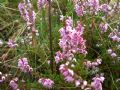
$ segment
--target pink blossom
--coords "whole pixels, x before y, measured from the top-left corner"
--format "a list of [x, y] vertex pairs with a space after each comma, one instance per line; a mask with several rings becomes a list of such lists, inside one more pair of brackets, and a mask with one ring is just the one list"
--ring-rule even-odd
[[75, 85], [76, 87], [80, 86], [81, 82], [80, 84], [80, 80], [75, 80]]
[[19, 67], [21, 71], [26, 73], [27, 72], [31, 72], [32, 70], [33, 69], [29, 66], [27, 58], [22, 58], [20, 59], [19, 59], [18, 63], [18, 67]]
[[107, 51], [109, 55], [110, 54], [112, 53], [112, 49], [108, 49]]
[[116, 29], [114, 29], [114, 31], [110, 33], [108, 37], [112, 39], [113, 41], [120, 42], [120, 32]]
[[55, 57], [56, 63], [59, 63], [62, 59], [63, 61], [63, 57], [64, 58], [62, 53], [59, 51], [57, 53], [56, 51], [56, 56]]
[[99, 9], [99, 0], [88, 0], [88, 4], [87, 2], [88, 6], [90, 6], [90, 9], [91, 7], [93, 11], [98, 11]]
[[69, 82], [73, 82], [74, 80], [75, 79], [71, 76], [67, 76], [63, 79], [65, 79], [65, 81]]
[[113, 41], [117, 41], [118, 36], [117, 35], [113, 35], [115, 36], [111, 37]]
[[73, 55], [71, 54], [75, 53], [80, 52], [78, 53], [86, 54], [87, 53], [85, 49], [86, 49], [85, 42], [85, 41], [82, 36], [84, 29], [84, 28], [79, 21], [77, 24], [77, 27], [75, 28], [72, 27], [73, 24], [71, 23], [73, 22], [71, 18], [69, 17], [66, 21], [66, 26], [65, 27], [60, 29], [61, 38], [59, 44], [60, 48], [61, 47], [63, 51], [62, 55], [63, 53], [64, 57], [69, 58], [67, 57], [71, 58], [69, 57], [74, 58], [72, 57]]
[[111, 57], [113, 57], [113, 58], [117, 56], [117, 54], [113, 52], [112, 54], [111, 52]]
[[101, 30], [101, 33], [107, 32], [108, 28], [108, 23], [103, 24], [105, 23], [101, 23], [99, 26]]
[[73, 21], [71, 17], [68, 17], [65, 22], [66, 24], [66, 26], [72, 26], [73, 25]]
[[11, 80], [9, 84], [12, 89], [13, 90], [20, 90], [18, 88], [18, 84], [13, 80]]
[[44, 78], [40, 78], [38, 81], [38, 83], [42, 84], [43, 86], [49, 89], [53, 88], [54, 83], [55, 82], [50, 79]]
[[38, 0], [37, 5], [38, 5], [38, 9], [42, 9], [43, 7], [47, 2], [47, 0]]
[[18, 7], [21, 15], [26, 22], [28, 27], [30, 27], [32, 30], [34, 23], [35, 25], [36, 14], [34, 10], [32, 8], [32, 4], [30, 2], [29, 0], [29, 2], [19, 3]]
[[13, 48], [16, 46], [18, 45], [15, 43], [16, 42], [11, 39], [9, 39], [9, 41], [7, 43], [8, 47]]
[[106, 13], [110, 11], [111, 9], [111, 7], [107, 4], [103, 4], [100, 6], [100, 10]]
[[101, 64], [102, 63], [102, 59], [98, 58], [99, 59], [95, 59], [97, 60], [93, 62], [89, 61], [84, 62], [84, 65], [89, 69], [90, 68], [94, 68]]
[[75, 6], [75, 10], [78, 16], [83, 16], [85, 11], [84, 12], [84, 7], [85, 6], [76, 4]]
[[105, 78], [102, 76], [98, 77], [94, 77], [93, 79], [93, 83], [92, 81], [91, 85], [95, 90], [102, 90], [102, 84]]
[[69, 82], [73, 82], [74, 80], [74, 71], [68, 68], [67, 65], [63, 64], [61, 64], [59, 69], [61, 73], [64, 77], [65, 81]]
[[23, 3], [19, 3], [18, 8], [20, 12], [20, 13], [24, 20], [26, 20], [25, 14], [26, 16], [25, 11], [25, 4]]

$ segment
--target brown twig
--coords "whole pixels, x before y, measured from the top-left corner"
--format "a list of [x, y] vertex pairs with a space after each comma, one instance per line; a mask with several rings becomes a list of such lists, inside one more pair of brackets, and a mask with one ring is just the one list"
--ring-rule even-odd
[[51, 20], [51, 0], [48, 0], [49, 6], [48, 11], [48, 15], [49, 27], [49, 35], [50, 47], [50, 52], [51, 54], [50, 59], [50, 63], [52, 74], [53, 72], [53, 51], [52, 38], [52, 33]]

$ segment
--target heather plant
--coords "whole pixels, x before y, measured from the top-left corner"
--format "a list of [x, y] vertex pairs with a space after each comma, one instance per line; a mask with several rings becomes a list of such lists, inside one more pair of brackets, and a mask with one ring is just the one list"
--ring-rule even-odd
[[120, 88], [120, 52], [119, 53], [120, 47], [120, 2], [116, 0], [33, 0], [26, 0], [14, 1], [4, 0], [0, 2], [0, 89], [3, 90], [119, 90]]

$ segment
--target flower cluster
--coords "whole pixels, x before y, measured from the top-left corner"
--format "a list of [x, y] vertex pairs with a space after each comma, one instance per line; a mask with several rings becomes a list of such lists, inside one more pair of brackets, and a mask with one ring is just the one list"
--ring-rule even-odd
[[19, 58], [18, 65], [18, 69], [19, 67], [21, 71], [27, 73], [28, 72], [32, 72], [33, 69], [29, 66], [27, 58], [21, 58], [20, 60]]
[[75, 10], [78, 16], [83, 16], [85, 12], [84, 10], [84, 6], [81, 4], [78, 5], [77, 3], [75, 6]]
[[31, 25], [32, 27], [35, 23], [36, 15], [34, 11], [32, 10], [32, 6], [30, 2], [26, 2], [28, 3], [25, 2], [23, 3], [19, 3], [18, 7], [21, 15], [23, 18], [27, 23], [28, 28], [32, 28]]
[[103, 24], [105, 23], [101, 23], [99, 26], [101, 30], [101, 33], [107, 32], [108, 28], [108, 23]]
[[116, 30], [112, 31], [109, 35], [109, 38], [113, 40], [113, 41], [120, 42], [120, 32], [119, 31], [115, 29]]
[[[36, 14], [34, 10], [33, 11], [33, 7], [30, 1], [27, 2], [24, 0], [24, 3], [19, 3], [18, 7], [22, 18], [26, 21], [28, 31], [25, 38], [25, 41], [27, 41], [27, 43], [31, 44], [31, 41], [33, 45], [35, 40], [33, 38], [35, 36], [39, 36], [38, 30], [36, 29], [35, 24], [36, 18]], [[30, 36], [28, 36], [29, 34]], [[30, 38], [28, 37], [32, 37]]]
[[93, 62], [86, 60], [88, 61], [84, 62], [84, 64], [88, 69], [97, 67], [99, 65], [102, 63], [102, 59], [98, 58], [100, 59], [95, 59], [97, 60]]
[[64, 77], [65, 81], [69, 82], [73, 82], [74, 80], [74, 71], [68, 68], [69, 67], [65, 64], [61, 64], [59, 69], [61, 73]]
[[[78, 75], [74, 73], [75, 72], [71, 69], [69, 68], [72, 67], [73, 69], [74, 65], [73, 62], [76, 62], [76, 60], [74, 56], [77, 52], [78, 53], [85, 55], [87, 54], [85, 42], [86, 42], [83, 38], [84, 27], [83, 27], [81, 22], [77, 22], [77, 25], [74, 29], [73, 24], [73, 22], [71, 18], [72, 17], [67, 17], [67, 19], [65, 21], [65, 26], [59, 30], [60, 32], [61, 38], [59, 44], [59, 45], [62, 50], [63, 51], [60, 51], [56, 52], [56, 56], [55, 57], [56, 63], [58, 63], [62, 61], [65, 61], [65, 64], [61, 64], [59, 68], [60, 73], [64, 76], [64, 80], [67, 82], [74, 83], [76, 87], [81, 87], [81, 89], [83, 89], [87, 88], [87, 84], [88, 85], [86, 80], [82, 80], [82, 78], [78, 77]], [[63, 16], [62, 21], [64, 18]]]
[[53, 88], [54, 83], [55, 82], [48, 78], [40, 78], [38, 81], [38, 83], [42, 84], [43, 86], [49, 89]]
[[95, 75], [97, 76], [93, 78], [93, 83], [92, 81], [91, 85], [94, 90], [102, 90], [102, 84], [105, 78], [104, 77], [100, 75]]
[[9, 82], [9, 86], [10, 86], [12, 90], [19, 90], [18, 87], [18, 83], [17, 85], [18, 78], [17, 77], [11, 80], [10, 81], [11, 74], [3, 74], [1, 71], [0, 73], [0, 84], [4, 82]]
[[81, 1], [83, 2], [79, 1], [78, 2], [75, 6], [75, 10], [78, 16], [83, 16], [83, 14], [88, 13], [93, 13], [91, 12], [96, 13], [98, 10], [99, 12], [99, 6], [100, 8], [99, 1], [100, 0], [89, 0], [85, 1]]
[[85, 80], [81, 81], [83, 80], [77, 79], [79, 80], [75, 80], [75, 86], [77, 87], [81, 87], [81, 89], [85, 90], [89, 89], [88, 90], [91, 88], [89, 87], [88, 86], [88, 82]]
[[73, 70], [69, 68], [69, 64], [71, 63], [67, 62], [65, 64], [61, 64], [59, 69], [61, 74], [65, 77], [64, 78], [65, 81], [70, 83], [74, 83], [76, 87], [81, 87], [81, 89], [83, 89], [88, 88], [88, 84], [86, 80], [82, 80], [82, 78], [80, 78], [75, 74]]
[[40, 9], [41, 10], [47, 3], [49, 1], [45, 0], [38, 0], [37, 5], [39, 10]]
[[19, 90], [18, 85], [16, 82], [18, 81], [12, 80], [11, 80], [9, 84], [9, 85], [12, 89], [13, 90]]
[[107, 51], [109, 55], [110, 54], [112, 58], [116, 57], [118, 55], [114, 52], [113, 51], [112, 49], [108, 49]]
[[102, 4], [99, 8], [101, 12], [102, 11], [106, 13], [108, 13], [111, 9], [110, 5], [106, 4]]
[[75, 10], [78, 16], [82, 16], [86, 13], [90, 13], [94, 14], [92, 13], [96, 14], [100, 11], [105, 12], [103, 13], [109, 14], [115, 12], [117, 10], [118, 10], [117, 13], [119, 11], [120, 5], [119, 3], [114, 4], [114, 6], [112, 7], [108, 4], [105, 3], [101, 4], [100, 5], [100, 0], [86, 0], [84, 1], [76, 1], [79, 2], [75, 4]]
[[17, 44], [16, 44], [14, 40], [10, 39], [9, 40], [7, 43], [7, 44], [9, 48], [13, 48], [19, 45]]
[[79, 21], [78, 24], [76, 28], [71, 27], [73, 26], [72, 22], [73, 22], [71, 18], [72, 17], [68, 17], [68, 18], [65, 22], [65, 27], [61, 28], [60, 30], [61, 38], [59, 44], [60, 48], [62, 48], [62, 52], [58, 51], [56, 54], [55, 58], [56, 62], [57, 63], [63, 60], [64, 59], [66, 59], [70, 61], [73, 59], [75, 53], [87, 54], [85, 43], [86, 42], [83, 38], [82, 36], [84, 29], [84, 28]]
[[99, 9], [99, 0], [88, 0], [87, 4], [90, 8], [92, 11], [98, 11]]

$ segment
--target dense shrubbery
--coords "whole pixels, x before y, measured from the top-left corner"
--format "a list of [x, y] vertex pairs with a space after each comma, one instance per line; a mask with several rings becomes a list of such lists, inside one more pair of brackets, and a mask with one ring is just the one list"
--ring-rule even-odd
[[119, 90], [120, 88], [120, 55], [120, 1], [114, 1], [114, 2], [110, 0], [106, 1], [102, 0], [52, 0], [51, 2], [48, 0], [42, 0], [34, 1], [24, 0], [20, 2], [16, 1], [11, 1], [7, 0], [0, 3], [0, 89], [5, 90], [44, 90], [48, 89], [59, 90]]

